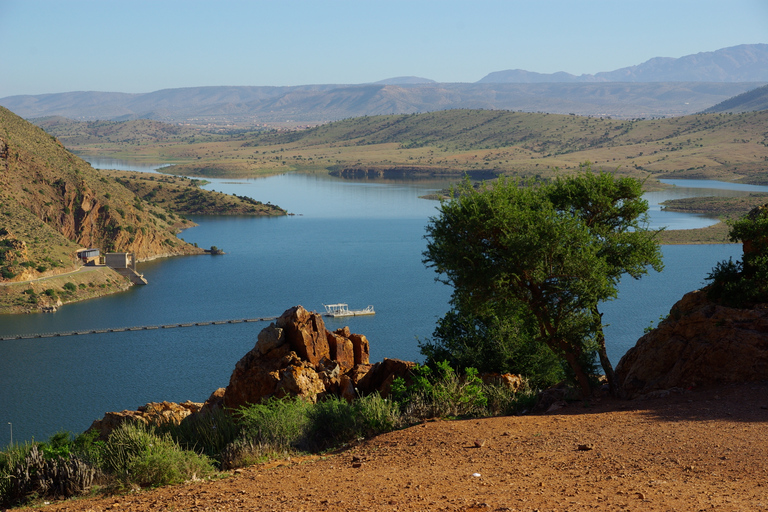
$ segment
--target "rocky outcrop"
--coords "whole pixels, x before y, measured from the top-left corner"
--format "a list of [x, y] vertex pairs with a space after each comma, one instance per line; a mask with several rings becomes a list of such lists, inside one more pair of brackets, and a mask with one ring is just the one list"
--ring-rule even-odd
[[94, 421], [88, 431], [98, 431], [100, 439], [106, 439], [115, 428], [128, 421], [140, 422], [146, 425], [153, 425], [157, 426], [170, 423], [179, 424], [185, 418], [201, 410], [203, 404], [189, 401], [180, 404], [165, 401], [160, 403], [152, 402], [140, 407], [135, 411], [125, 410], [121, 412], [107, 412], [102, 419]]
[[326, 329], [321, 315], [309, 312], [300, 305], [288, 310], [273, 323], [259, 333], [255, 347], [244, 356], [236, 365], [222, 399], [222, 406], [229, 408], [236, 408], [251, 403], [257, 403], [268, 397], [301, 396], [313, 401], [325, 395], [332, 394], [352, 399], [358, 394], [378, 391], [386, 394], [393, 379], [398, 375], [405, 376], [414, 363], [385, 361], [376, 365], [369, 365], [369, 342], [365, 336], [351, 333], [347, 327], [331, 332]]
[[668, 317], [653, 330], [642, 337], [633, 348], [629, 350], [616, 367], [615, 374], [619, 385], [629, 399], [656, 391], [674, 388], [688, 388], [701, 385], [744, 382], [768, 379], [768, 304], [751, 309], [740, 309], [725, 307], [707, 300], [707, 289], [690, 292], [673, 306]]
[[[140, 421], [146, 424], [158, 425], [170, 422], [178, 423], [191, 415], [199, 416], [222, 410], [233, 410], [249, 404], [256, 404], [266, 399], [298, 396], [313, 401], [328, 396], [336, 396], [351, 401], [361, 396], [378, 393], [385, 397], [389, 396], [395, 379], [403, 378], [407, 386], [413, 383], [414, 362], [386, 358], [374, 364], [369, 363], [369, 342], [365, 336], [351, 333], [348, 326], [331, 332], [326, 329], [322, 317], [316, 313], [309, 312], [300, 305], [287, 311], [259, 333], [254, 347], [237, 362], [228, 386], [214, 391], [204, 404], [188, 402], [179, 404], [165, 402], [148, 404], [135, 411], [125, 411], [106, 414], [103, 419], [95, 421], [89, 430], [97, 430], [103, 438], [125, 421]], [[516, 392], [522, 385], [521, 377], [509, 374], [488, 374], [481, 377], [488, 384], [502, 385]]]

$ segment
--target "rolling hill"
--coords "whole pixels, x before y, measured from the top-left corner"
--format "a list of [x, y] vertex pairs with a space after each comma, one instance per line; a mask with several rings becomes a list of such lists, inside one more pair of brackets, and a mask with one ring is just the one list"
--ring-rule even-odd
[[[3, 299], [0, 310], [19, 299], [19, 292], [35, 298], [36, 292], [28, 285], [13, 287], [7, 284], [55, 276], [77, 270], [80, 266], [75, 255], [77, 248], [99, 248], [103, 252], [132, 252], [141, 260], [180, 254], [196, 254], [202, 251], [175, 237], [178, 230], [195, 225], [161, 208], [150, 205], [113, 179], [100, 174], [88, 164], [65, 149], [59, 141], [42, 130], [0, 106], [0, 234], [0, 281]], [[115, 285], [120, 276], [115, 275], [107, 280]], [[89, 274], [94, 279], [103, 279], [98, 273]], [[25, 297], [22, 303], [29, 305]], [[75, 288], [72, 295], [80, 291]]]
[[[461, 175], [466, 172], [484, 177], [505, 174], [524, 176], [548, 176], [557, 168], [564, 172], [574, 172], [586, 160], [598, 166], [641, 177], [707, 178], [758, 184], [768, 183], [768, 142], [765, 131], [768, 120], [768, 111], [733, 114], [700, 114], [663, 119], [623, 120], [568, 115], [462, 109], [403, 115], [364, 116], [294, 131], [265, 130], [201, 133], [191, 136], [176, 135], [153, 142], [134, 133], [144, 125], [153, 133], [165, 133], [144, 121], [128, 121], [108, 132], [125, 134], [125, 138], [109, 142], [94, 135], [99, 132], [99, 123], [49, 123], [47, 128], [68, 147], [81, 153], [98, 155], [107, 152], [117, 158], [142, 158], [149, 161], [174, 163], [166, 172], [203, 177], [250, 177], [294, 171], [331, 172], [340, 176], [378, 178], [411, 175]], [[129, 137], [141, 142], [129, 143]]]
[[705, 110], [706, 113], [728, 112], [733, 113], [768, 110], [768, 85], [767, 85], [746, 92], [724, 101]]

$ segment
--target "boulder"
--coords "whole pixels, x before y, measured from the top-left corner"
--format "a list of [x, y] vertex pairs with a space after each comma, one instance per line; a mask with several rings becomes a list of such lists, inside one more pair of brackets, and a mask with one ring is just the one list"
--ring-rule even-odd
[[326, 388], [323, 380], [315, 369], [308, 363], [290, 365], [283, 369], [280, 373], [279, 383], [275, 395], [278, 399], [287, 396], [300, 396], [312, 401], [316, 401], [318, 396], [326, 392]]
[[121, 412], [107, 412], [102, 420], [95, 420], [87, 431], [99, 431], [99, 439], [106, 440], [112, 431], [127, 421], [135, 421], [150, 425], [158, 426], [170, 423], [178, 424], [187, 417], [200, 411], [204, 404], [188, 401], [180, 404], [165, 401], [161, 402], [151, 402], [133, 411], [125, 410]]
[[768, 310], [764, 305], [751, 309], [739, 309], [722, 306], [708, 301], [706, 288], [687, 294], [673, 306], [668, 317], [654, 329], [639, 339], [636, 345], [628, 351], [618, 364], [615, 371], [617, 383], [629, 399], [657, 391], [676, 388], [688, 388], [701, 385], [744, 382], [768, 379]]
[[352, 368], [355, 364], [355, 354], [353, 342], [349, 338], [349, 329], [345, 327], [344, 329], [340, 329], [333, 333], [328, 332], [328, 340], [330, 351], [330, 358], [338, 363], [347, 370]]
[[204, 413], [210, 413], [223, 408], [223, 400], [226, 389], [222, 387], [215, 390], [205, 402], [199, 412]]
[[[348, 326], [331, 333], [325, 327], [322, 317], [318, 314], [309, 312], [300, 305], [286, 311], [273, 323], [259, 333], [255, 347], [239, 360], [236, 365], [221, 401], [222, 407], [235, 408], [251, 403], [258, 403], [268, 397], [301, 396], [312, 401], [326, 394], [354, 397], [358, 392], [357, 387], [369, 360], [369, 342], [365, 336], [351, 333]], [[352, 372], [352, 376], [341, 381], [345, 372]]]
[[392, 383], [396, 377], [404, 378], [407, 384], [412, 384], [411, 372], [417, 363], [395, 359], [391, 359], [385, 358], [383, 361], [373, 364], [363, 377], [358, 381], [357, 386], [358, 390], [363, 394], [369, 394], [377, 392], [384, 397], [388, 397], [390, 393]]
[[178, 423], [190, 414], [200, 412], [204, 414], [223, 409], [235, 409], [248, 404], [257, 404], [270, 397], [299, 396], [311, 401], [330, 394], [353, 400], [361, 395], [378, 392], [387, 397], [395, 378], [402, 377], [411, 382], [410, 372], [415, 363], [388, 358], [374, 365], [369, 364], [370, 343], [364, 335], [352, 334], [347, 326], [332, 333], [326, 329], [321, 316], [297, 306], [288, 310], [258, 334], [255, 346], [236, 363], [227, 387], [216, 390], [204, 404], [167, 404], [148, 404], [137, 411], [126, 411], [106, 414], [104, 418], [95, 422], [91, 428], [108, 434], [113, 428], [130, 419], [156, 424], [172, 421]]
[[324, 358], [330, 358], [330, 351], [328, 341], [328, 333], [320, 314], [309, 312], [301, 306], [296, 306], [286, 311], [276, 321], [276, 326], [283, 329], [286, 338], [292, 350], [302, 359], [316, 365]]
[[369, 342], [364, 335], [356, 334], [350, 334], [347, 336], [353, 344], [354, 356], [354, 364], [369, 364], [369, 357], [370, 349]]

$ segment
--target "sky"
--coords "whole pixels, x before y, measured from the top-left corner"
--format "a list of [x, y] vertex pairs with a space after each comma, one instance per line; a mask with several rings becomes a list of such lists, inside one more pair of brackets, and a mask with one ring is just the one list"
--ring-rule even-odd
[[768, 43], [768, 0], [238, 0], [0, 0], [0, 97], [78, 91], [142, 93], [168, 88], [222, 85], [279, 86], [315, 84], [360, 84], [401, 76], [417, 76], [441, 82], [475, 82], [491, 72], [512, 69], [547, 73], [565, 71], [576, 75], [608, 71], [641, 63], [655, 57], [677, 57], [744, 44]]

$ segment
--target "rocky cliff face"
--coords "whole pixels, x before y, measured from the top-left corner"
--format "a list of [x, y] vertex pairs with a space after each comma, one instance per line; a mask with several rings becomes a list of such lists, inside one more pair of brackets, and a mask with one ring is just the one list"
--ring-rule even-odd
[[753, 309], [740, 309], [724, 307], [709, 301], [704, 289], [688, 293], [673, 306], [668, 317], [653, 330], [642, 337], [633, 348], [629, 350], [616, 367], [617, 382], [629, 398], [672, 388], [686, 388], [703, 385], [754, 381], [768, 379], [768, 305], [761, 305]]
[[15, 280], [38, 277], [34, 269], [43, 268], [53, 273], [71, 270], [77, 247], [95, 247], [104, 252], [133, 252], [140, 261], [168, 255], [199, 253], [203, 251], [176, 238], [179, 229], [195, 225], [161, 208], [148, 204], [113, 179], [101, 174], [81, 159], [69, 152], [54, 138], [0, 106], [0, 211], [3, 221], [0, 225], [27, 246], [27, 259], [5, 260], [0, 269], [0, 280]]

